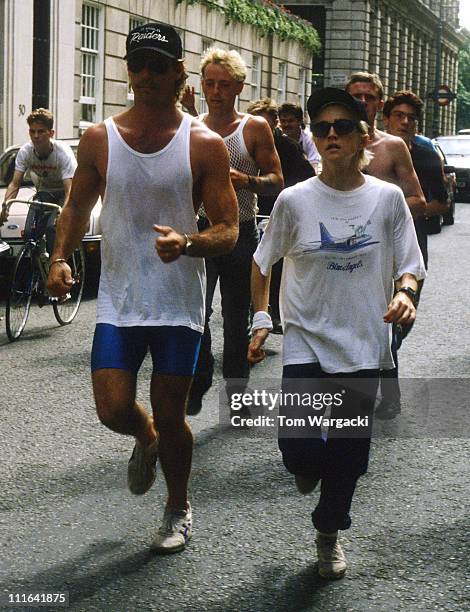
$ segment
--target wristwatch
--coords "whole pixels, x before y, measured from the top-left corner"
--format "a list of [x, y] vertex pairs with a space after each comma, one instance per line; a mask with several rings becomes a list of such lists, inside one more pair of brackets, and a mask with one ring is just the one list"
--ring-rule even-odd
[[413, 305], [415, 305], [417, 294], [415, 290], [410, 287], [406, 286], [399, 288], [397, 292], [401, 292], [406, 293], [410, 298], [413, 303]]
[[190, 250], [193, 244], [193, 243], [188, 234], [184, 233], [183, 236], [185, 237], [186, 241], [186, 242], [181, 251], [181, 255], [185, 255], [190, 256]]

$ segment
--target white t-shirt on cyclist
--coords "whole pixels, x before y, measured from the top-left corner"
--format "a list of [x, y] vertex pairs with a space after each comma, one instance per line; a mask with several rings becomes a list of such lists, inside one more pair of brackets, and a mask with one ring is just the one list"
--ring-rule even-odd
[[67, 179], [72, 179], [77, 165], [77, 163], [73, 152], [69, 145], [59, 141], [51, 139], [52, 150], [46, 158], [39, 158], [31, 141], [22, 146], [18, 152], [15, 163], [15, 169], [23, 173], [29, 170], [33, 182], [37, 190], [56, 191], [63, 191], [63, 181]]

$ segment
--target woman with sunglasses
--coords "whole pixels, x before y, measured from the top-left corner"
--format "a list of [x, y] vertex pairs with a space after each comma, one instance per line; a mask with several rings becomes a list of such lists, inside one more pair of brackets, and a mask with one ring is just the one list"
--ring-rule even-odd
[[[418, 279], [424, 278], [425, 272], [411, 216], [402, 192], [398, 187], [362, 173], [361, 168], [369, 162], [365, 150], [368, 138], [364, 106], [343, 90], [327, 88], [313, 92], [307, 104], [314, 141], [322, 159], [322, 174], [284, 190], [277, 200], [262, 240], [254, 255], [252, 289], [254, 307], [253, 334], [247, 357], [253, 364], [264, 359], [263, 345], [272, 326], [267, 310], [270, 268], [284, 256], [284, 268], [281, 289], [281, 314], [284, 331], [283, 344], [283, 383], [279, 418], [279, 444], [286, 469], [294, 474], [297, 487], [302, 494], [309, 494], [321, 480], [320, 498], [311, 518], [317, 531], [318, 572], [323, 578], [341, 578], [346, 570], [346, 560], [338, 540], [338, 530], [348, 529], [352, 523], [349, 513], [357, 480], [367, 470], [373, 409], [380, 370], [394, 367], [390, 346], [391, 323], [407, 323], [415, 319], [413, 299]], [[331, 410], [330, 419], [324, 418], [326, 408]], [[297, 396], [303, 405], [291, 404]], [[395, 279], [395, 293], [390, 280]]]

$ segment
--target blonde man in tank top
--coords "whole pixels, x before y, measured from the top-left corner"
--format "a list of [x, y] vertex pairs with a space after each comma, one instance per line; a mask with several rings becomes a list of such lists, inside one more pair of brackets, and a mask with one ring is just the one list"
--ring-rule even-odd
[[[197, 414], [201, 408], [203, 394], [212, 386], [213, 362], [209, 324], [215, 287], [219, 279], [222, 301], [224, 336], [223, 361], [223, 376], [227, 383], [235, 378], [230, 387], [237, 385], [237, 391], [246, 386], [249, 375], [249, 366], [246, 355], [249, 341], [250, 281], [252, 256], [257, 247], [258, 235], [256, 224], [256, 194], [277, 195], [283, 187], [282, 172], [271, 129], [265, 119], [238, 112], [235, 108], [236, 99], [243, 89], [247, 71], [243, 58], [235, 51], [210, 48], [201, 61], [202, 88], [210, 112], [200, 117], [206, 126], [223, 138], [229, 152], [231, 181], [237, 195], [239, 210], [239, 238], [234, 249], [230, 254], [206, 259], [207, 282], [206, 305], [206, 323], [196, 372], [188, 403], [188, 414]], [[204, 206], [200, 211], [199, 229], [203, 229], [209, 226]]]
[[[77, 168], [70, 195], [60, 216], [56, 245], [52, 256], [48, 287], [52, 295], [64, 296], [72, 282], [67, 259], [86, 231], [90, 212], [98, 194], [103, 198], [102, 221], [102, 268], [97, 305], [97, 321], [92, 353], [92, 378], [98, 417], [112, 431], [136, 437], [135, 445], [128, 469], [128, 485], [133, 494], [144, 494], [155, 481], [157, 454], [168, 486], [168, 499], [162, 524], [151, 546], [160, 553], [178, 552], [184, 548], [192, 533], [192, 516], [187, 494], [193, 443], [192, 433], [185, 418], [185, 406], [204, 327], [205, 256], [219, 256], [233, 249], [238, 235], [237, 201], [230, 179], [228, 154], [222, 139], [195, 119], [177, 109], [176, 101], [187, 77], [182, 59], [182, 44], [177, 32], [166, 24], [150, 23], [131, 30], [126, 42], [126, 57], [129, 77], [135, 98], [131, 108], [87, 130], [80, 142]], [[153, 419], [136, 399], [136, 375], [149, 348], [154, 363], [150, 389]], [[197, 232], [196, 213], [203, 198], [211, 226], [203, 232]]]

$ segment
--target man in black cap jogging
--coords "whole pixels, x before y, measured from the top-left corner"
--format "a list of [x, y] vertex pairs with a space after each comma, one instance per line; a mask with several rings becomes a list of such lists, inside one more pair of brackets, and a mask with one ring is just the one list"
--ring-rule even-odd
[[[60, 217], [48, 284], [51, 295], [66, 294], [72, 281], [66, 259], [79, 243], [87, 227], [90, 212], [98, 194], [102, 195], [102, 270], [97, 305], [97, 321], [92, 352], [92, 380], [98, 416], [113, 431], [135, 437], [135, 445], [128, 469], [128, 485], [133, 494], [143, 494], [153, 485], [158, 455], [168, 488], [168, 499], [162, 525], [153, 541], [153, 548], [162, 553], [178, 552], [184, 548], [192, 533], [192, 513], [187, 497], [193, 442], [192, 434], [185, 417], [185, 405], [197, 358], [204, 325], [205, 270], [203, 257], [221, 255], [232, 249], [238, 237], [237, 200], [230, 181], [228, 153], [221, 138], [175, 106], [186, 79], [180, 38], [172, 27], [162, 23], [150, 23], [134, 29], [127, 37], [125, 58], [135, 101], [131, 108], [87, 130], [80, 142], [77, 168], [70, 195]], [[149, 348], [153, 359], [153, 372], [150, 388], [153, 419], [136, 399], [137, 373]], [[197, 232], [196, 213], [203, 199], [211, 226], [201, 233]]]

